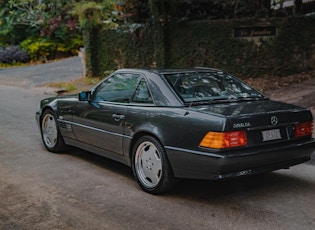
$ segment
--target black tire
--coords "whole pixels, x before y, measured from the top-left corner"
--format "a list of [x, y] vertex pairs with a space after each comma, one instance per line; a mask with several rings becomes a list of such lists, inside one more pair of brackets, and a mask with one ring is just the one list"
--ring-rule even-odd
[[164, 192], [168, 191], [175, 185], [177, 180], [174, 178], [172, 170], [164, 149], [160, 142], [155, 138], [151, 136], [141, 136], [137, 141], [133, 149], [132, 154], [132, 170], [135, 178], [137, 182], [144, 191], [153, 194], [160, 194]]
[[42, 137], [43, 143], [46, 149], [51, 152], [58, 153], [66, 150], [66, 146], [60, 132], [57, 121], [56, 117], [53, 111], [49, 110], [45, 110], [41, 118], [40, 128]]

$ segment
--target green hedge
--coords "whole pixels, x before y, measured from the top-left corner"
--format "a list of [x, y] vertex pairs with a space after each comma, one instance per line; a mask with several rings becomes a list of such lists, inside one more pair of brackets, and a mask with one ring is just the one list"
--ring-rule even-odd
[[82, 41], [81, 36], [77, 35], [79, 36], [75, 36], [68, 38], [68, 40], [62, 43], [58, 43], [49, 39], [39, 38], [29, 38], [21, 42], [21, 48], [27, 52], [30, 55], [31, 61], [37, 61], [39, 60], [44, 61], [67, 57], [75, 55], [79, 54], [78, 53], [79, 48], [83, 46], [83, 42]]
[[[295, 17], [294, 18], [254, 19], [242, 20], [196, 21], [190, 22], [172, 23], [166, 28], [161, 25], [155, 26], [140, 26], [133, 28], [121, 28], [100, 30], [91, 37], [91, 32], [85, 32], [85, 43], [87, 59], [87, 75], [98, 76], [102, 75], [104, 71], [121, 68], [155, 68], [176, 67], [181, 68], [185, 67], [204, 66], [218, 68], [234, 74], [246, 77], [252, 77], [264, 75], [279, 75], [290, 74], [313, 69], [315, 46], [315, 17]], [[233, 28], [244, 26], [262, 26], [276, 26], [278, 30], [278, 35], [257, 40], [240, 38], [233, 38]]]

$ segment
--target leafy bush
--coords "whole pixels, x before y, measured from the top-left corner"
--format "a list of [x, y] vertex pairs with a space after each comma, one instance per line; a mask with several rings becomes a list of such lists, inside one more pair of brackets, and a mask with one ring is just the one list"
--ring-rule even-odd
[[12, 64], [13, 63], [25, 63], [29, 62], [30, 58], [30, 56], [18, 46], [11, 46], [4, 48], [0, 49], [0, 63]]
[[50, 59], [49, 57], [50, 53], [52, 53], [55, 48], [53, 43], [46, 40], [46, 39], [39, 38], [34, 40], [32, 39], [27, 39], [22, 42], [21, 45], [28, 53], [30, 56], [32, 60], [46, 60]]
[[20, 43], [24, 50], [25, 49], [30, 56], [31, 60], [36, 61], [40, 60], [44, 62], [48, 60], [52, 60], [58, 58], [62, 58], [72, 56], [77, 54], [79, 49], [79, 48], [83, 46], [83, 42], [81, 38], [79, 37], [73, 37], [72, 39], [68, 39], [67, 43], [57, 43], [48, 39], [40, 38], [33, 39], [31, 38], [27, 39]]

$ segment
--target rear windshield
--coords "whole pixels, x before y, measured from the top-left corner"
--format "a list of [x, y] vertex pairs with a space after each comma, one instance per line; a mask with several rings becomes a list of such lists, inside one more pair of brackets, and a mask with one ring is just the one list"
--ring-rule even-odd
[[257, 91], [247, 85], [236, 78], [228, 74], [221, 72], [184, 72], [186, 73], [181, 73], [163, 74], [169, 83], [174, 89], [184, 102], [188, 103], [192, 102], [209, 101], [213, 102], [216, 100], [220, 101], [225, 100], [252, 99], [262, 98], [263, 96]]

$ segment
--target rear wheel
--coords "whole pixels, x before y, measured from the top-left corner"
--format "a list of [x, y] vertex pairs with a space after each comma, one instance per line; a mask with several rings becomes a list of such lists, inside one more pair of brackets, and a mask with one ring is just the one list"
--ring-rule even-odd
[[142, 136], [136, 143], [133, 150], [132, 155], [132, 167], [134, 176], [136, 180], [142, 189], [147, 192], [153, 194], [159, 194], [167, 191], [171, 189], [174, 185], [176, 181], [173, 175], [171, 167], [166, 155], [165, 151], [163, 147], [158, 140], [150, 136]]
[[44, 145], [48, 151], [55, 152], [55, 153], [60, 152], [65, 150], [65, 144], [63, 140], [56, 121], [55, 115], [52, 110], [47, 110], [43, 113], [41, 123], [41, 134]]

